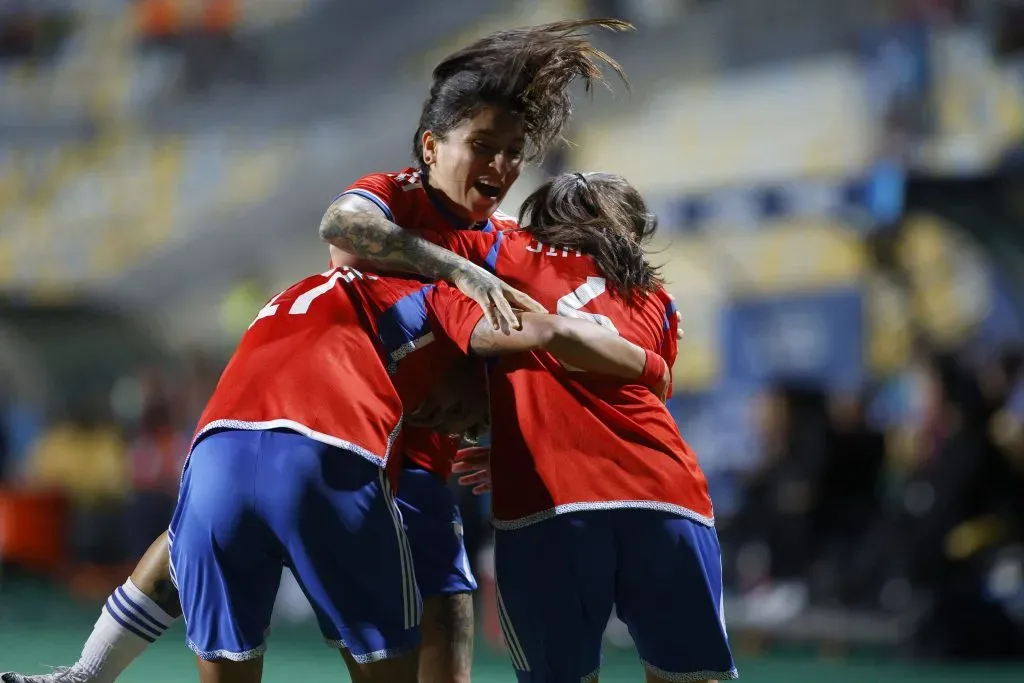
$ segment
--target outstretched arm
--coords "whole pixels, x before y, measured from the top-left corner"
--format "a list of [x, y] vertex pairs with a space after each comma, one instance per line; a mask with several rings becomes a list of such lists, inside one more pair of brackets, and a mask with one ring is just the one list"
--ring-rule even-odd
[[522, 313], [522, 330], [505, 332], [493, 329], [482, 320], [474, 328], [470, 342], [470, 349], [480, 355], [496, 355], [541, 349], [550, 353], [561, 361], [583, 371], [604, 375], [649, 386], [662, 398], [668, 386], [668, 365], [660, 355], [643, 349], [620, 336], [588, 321], [548, 314]]
[[376, 205], [366, 199], [353, 195], [343, 195], [330, 205], [321, 222], [319, 232], [322, 239], [338, 249], [360, 259], [377, 264], [382, 268], [410, 273], [455, 284], [461, 291], [480, 305], [489, 324], [496, 329], [501, 319], [516, 329], [519, 323], [510, 303], [525, 310], [543, 311], [543, 307], [526, 295], [510, 287], [489, 272], [448, 250], [424, 240], [387, 219]]

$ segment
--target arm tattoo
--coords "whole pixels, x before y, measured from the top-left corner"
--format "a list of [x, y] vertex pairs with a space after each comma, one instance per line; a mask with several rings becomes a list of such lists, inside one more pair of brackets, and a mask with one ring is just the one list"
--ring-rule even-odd
[[344, 205], [345, 200], [350, 198], [343, 197], [329, 207], [322, 220], [319, 231], [321, 238], [338, 248], [362, 259], [371, 260], [390, 268], [420, 275], [433, 279], [450, 281], [455, 274], [471, 265], [468, 261], [448, 250], [428, 242], [370, 210], [346, 209]]

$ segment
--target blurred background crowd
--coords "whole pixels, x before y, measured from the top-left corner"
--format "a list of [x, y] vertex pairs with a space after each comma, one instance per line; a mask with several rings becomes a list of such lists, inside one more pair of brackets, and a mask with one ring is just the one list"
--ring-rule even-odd
[[[793, 641], [846, 651], [864, 647], [921, 659], [1024, 659], [1024, 2], [1005, 0], [411, 0], [396, 5], [350, 0], [13, 0], [0, 4], [0, 557], [0, 610], [25, 576], [46, 577], [84, 596], [104, 597], [168, 521], [190, 432], [227, 356], [261, 304], [279, 288], [327, 264], [316, 226], [330, 199], [361, 174], [402, 169], [430, 69], [440, 55], [497, 28], [589, 15], [622, 17], [637, 25], [636, 33], [597, 37], [630, 75], [631, 87], [579, 100], [568, 147], [525, 174], [503, 208], [510, 213], [541, 178], [564, 169], [618, 171], [640, 188], [661, 218], [655, 253], [684, 317], [672, 411], [709, 477], [723, 549], [731, 634], [741, 648]], [[488, 574], [487, 501], [466, 494], [464, 512], [477, 571]], [[482, 604], [482, 632], [489, 640], [498, 628]], [[625, 643], [621, 625], [612, 621], [609, 642]]]

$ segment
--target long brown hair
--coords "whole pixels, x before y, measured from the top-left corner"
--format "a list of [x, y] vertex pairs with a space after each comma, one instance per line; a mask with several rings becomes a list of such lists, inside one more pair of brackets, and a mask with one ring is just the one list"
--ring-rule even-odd
[[414, 161], [422, 167], [422, 134], [428, 130], [442, 140], [451, 130], [486, 106], [501, 107], [521, 117], [526, 137], [525, 161], [535, 161], [555, 142], [561, 138], [561, 132], [572, 111], [569, 87], [574, 80], [581, 79], [589, 93], [594, 83], [604, 82], [602, 65], [608, 66], [626, 83], [626, 77], [618, 63], [602, 51], [590, 44], [584, 32], [588, 28], [599, 27], [615, 31], [632, 30], [632, 25], [623, 20], [593, 20], [562, 21], [539, 26], [495, 32], [445, 58], [433, 71], [433, 85], [423, 107], [413, 145]]
[[525, 199], [520, 210], [519, 222], [528, 232], [545, 244], [581, 251], [593, 258], [604, 274], [608, 283], [613, 290], [629, 301], [636, 292], [652, 292], [662, 283], [658, 269], [648, 262], [643, 246], [657, 230], [657, 217], [649, 212], [641, 193], [620, 175], [596, 172], [592, 173], [566, 173], [547, 181]]

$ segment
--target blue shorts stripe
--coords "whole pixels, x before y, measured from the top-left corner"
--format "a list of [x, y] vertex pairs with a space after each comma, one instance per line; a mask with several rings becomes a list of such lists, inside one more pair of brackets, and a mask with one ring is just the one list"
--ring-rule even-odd
[[384, 492], [391, 516], [395, 526], [396, 533], [400, 548], [402, 586], [406, 628], [414, 628], [420, 623], [420, 601], [416, 581], [411, 549], [401, 519], [401, 514], [397, 506], [390, 483], [384, 470], [380, 470], [379, 475], [381, 486]]
[[500, 588], [496, 588], [496, 594], [500, 627], [514, 668], [519, 671], [529, 671], [530, 669], [527, 659], [516, 634], [513, 625], [505, 607], [501, 594]]

